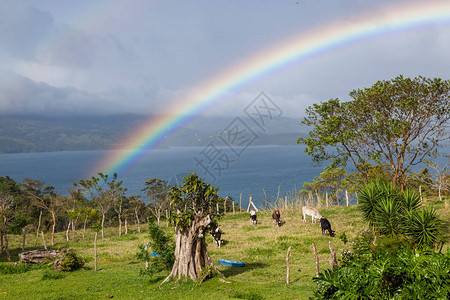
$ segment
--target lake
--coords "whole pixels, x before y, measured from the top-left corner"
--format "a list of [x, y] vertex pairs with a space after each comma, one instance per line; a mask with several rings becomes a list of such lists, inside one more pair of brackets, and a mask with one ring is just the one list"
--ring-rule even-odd
[[[177, 183], [188, 173], [195, 172], [208, 183], [219, 187], [219, 194], [224, 197], [231, 196], [238, 204], [241, 193], [243, 206], [248, 205], [249, 196], [252, 195], [255, 202], [260, 208], [264, 203], [264, 189], [269, 201], [275, 199], [277, 195], [284, 196], [302, 188], [304, 182], [310, 182], [323, 171], [323, 167], [315, 167], [310, 164], [311, 160], [309, 156], [304, 153], [304, 145], [293, 146], [261, 146], [249, 147], [239, 152], [239, 156], [224, 148], [220, 151], [228, 156], [219, 173], [211, 164], [209, 172], [204, 168], [206, 159], [212, 155], [205, 147], [179, 147], [155, 150], [124, 174], [119, 174], [119, 179], [124, 181], [124, 186], [128, 188], [127, 194], [140, 194], [146, 180], [155, 177], [165, 179], [171, 184]], [[82, 179], [89, 179], [93, 174], [88, 174], [99, 161], [106, 156], [111, 154], [110, 151], [69, 151], [61, 152], [6, 154], [0, 154], [0, 176], [8, 176], [20, 182], [25, 178], [36, 179], [44, 181], [46, 185], [52, 185], [61, 194], [67, 194], [68, 188], [73, 188], [73, 184]]]
[[[275, 199], [278, 194], [282, 196], [302, 188], [303, 183], [311, 180], [322, 171], [322, 167], [314, 167], [310, 165], [310, 159], [303, 151], [305, 146], [297, 145], [295, 146], [266, 146], [250, 147], [239, 153], [240, 157], [222, 148], [222, 153], [226, 153], [229, 157], [219, 170], [213, 167], [208, 171], [202, 163], [207, 158], [204, 147], [179, 147], [155, 150], [137, 164], [128, 170], [126, 174], [119, 174], [119, 179], [124, 181], [124, 186], [128, 188], [127, 194], [141, 194], [145, 180], [156, 177], [164, 179], [173, 184], [178, 183], [188, 173], [195, 172], [207, 182], [219, 188], [219, 194], [224, 197], [229, 195], [238, 202], [241, 194], [243, 207], [251, 194], [256, 204], [264, 203], [264, 189], [269, 201]], [[0, 155], [0, 176], [8, 176], [20, 183], [24, 178], [36, 179], [44, 181], [46, 185], [51, 185], [61, 194], [67, 194], [68, 188], [73, 188], [73, 184], [82, 179], [89, 179], [91, 175], [86, 174], [104, 157], [110, 155], [110, 151], [67, 151], [59, 152], [4, 154]]]

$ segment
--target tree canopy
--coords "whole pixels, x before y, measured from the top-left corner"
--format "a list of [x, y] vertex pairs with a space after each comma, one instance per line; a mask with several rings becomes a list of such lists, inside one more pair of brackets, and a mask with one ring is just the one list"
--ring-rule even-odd
[[313, 161], [318, 163], [330, 160], [332, 167], [346, 166], [350, 160], [358, 172], [362, 174], [368, 183], [371, 171], [375, 167], [384, 165], [389, 167], [394, 185], [399, 185], [403, 187], [405, 174], [412, 166], [422, 163], [426, 159], [435, 155], [443, 140], [448, 138], [448, 122], [450, 118], [450, 81], [437, 78], [432, 79], [421, 77], [412, 79], [399, 76], [394, 79], [385, 81], [379, 81], [369, 88], [354, 90], [350, 93], [351, 101], [343, 102], [336, 98], [309, 107], [306, 111], [306, 116], [300, 123], [312, 127], [308, 138], [299, 138], [296, 143], [304, 143], [306, 147], [305, 152], [312, 156]]

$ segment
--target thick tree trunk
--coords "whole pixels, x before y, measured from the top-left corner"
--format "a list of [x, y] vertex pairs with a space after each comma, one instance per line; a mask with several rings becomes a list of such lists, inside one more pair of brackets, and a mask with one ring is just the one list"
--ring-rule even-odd
[[[175, 259], [173, 267], [169, 275], [162, 283], [168, 282], [167, 281], [172, 278], [176, 278], [178, 280], [182, 278], [185, 280], [189, 277], [194, 281], [198, 280], [204, 267], [210, 267], [221, 274], [217, 267], [214, 264], [207, 250], [207, 246], [205, 240], [204, 231], [206, 227], [211, 221], [209, 214], [205, 217], [201, 218], [201, 213], [198, 213], [194, 218], [190, 227], [186, 228], [181, 228], [178, 224], [176, 227], [175, 250]], [[206, 276], [199, 279], [202, 281]]]
[[64, 250], [35, 250], [33, 251], [29, 251], [21, 253], [18, 255], [21, 262], [33, 264], [38, 264], [42, 263], [46, 261], [53, 261], [59, 258], [66, 251]]

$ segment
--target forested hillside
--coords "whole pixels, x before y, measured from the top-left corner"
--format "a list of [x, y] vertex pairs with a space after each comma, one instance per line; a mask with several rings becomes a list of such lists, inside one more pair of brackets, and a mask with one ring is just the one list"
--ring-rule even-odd
[[[98, 150], [117, 149], [124, 148], [123, 140], [141, 124], [148, 120], [149, 116], [126, 114], [111, 116], [81, 116], [59, 117], [29, 116], [31, 115], [0, 116], [0, 153], [40, 152], [61, 151]], [[232, 118], [200, 118], [189, 124], [180, 126], [175, 134], [171, 136], [163, 143], [162, 147], [177, 146], [205, 146], [232, 122]], [[279, 118], [269, 124], [263, 131], [253, 127], [258, 137], [251, 146], [262, 145], [293, 145], [298, 137], [306, 134], [306, 130], [300, 126], [296, 120], [288, 118]], [[246, 120], [247, 125], [251, 126], [251, 120]]]

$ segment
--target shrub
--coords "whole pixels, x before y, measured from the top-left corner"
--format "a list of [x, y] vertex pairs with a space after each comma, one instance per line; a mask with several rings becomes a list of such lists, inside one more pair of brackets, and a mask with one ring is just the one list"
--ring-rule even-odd
[[83, 259], [78, 256], [77, 255], [74, 250], [68, 250], [68, 251], [64, 253], [63, 257], [60, 262], [60, 269], [63, 271], [74, 271], [79, 269], [83, 267], [84, 263]]
[[[137, 247], [139, 247], [139, 251], [136, 255], [137, 258], [142, 261], [149, 261], [149, 269], [141, 272], [143, 274], [147, 274], [152, 275], [157, 272], [164, 270], [169, 270], [172, 268], [174, 261], [174, 246], [172, 241], [159, 226], [153, 223], [149, 223], [150, 240], [148, 250], [145, 250], [145, 245], [142, 244]], [[150, 249], [154, 252], [158, 253], [158, 256], [150, 256]]]
[[450, 265], [450, 256], [426, 251], [419, 252], [411, 248], [408, 244], [397, 239], [389, 238], [381, 238], [377, 240], [377, 245], [372, 244], [374, 235], [368, 230], [364, 230], [360, 235], [356, 236], [349, 249], [343, 250], [340, 260], [340, 267], [320, 273], [319, 277], [314, 279], [317, 283], [313, 299], [447, 299], [450, 292], [448, 284], [450, 277], [449, 269]]
[[419, 195], [410, 189], [403, 192], [396, 189], [389, 183], [380, 180], [376, 180], [367, 185], [359, 191], [359, 203], [358, 208], [361, 212], [365, 221], [380, 235], [392, 236], [396, 236], [400, 235], [406, 237], [416, 248], [421, 249], [432, 247], [440, 239], [443, 226], [443, 222], [438, 218], [434, 209], [427, 209], [423, 207]]

